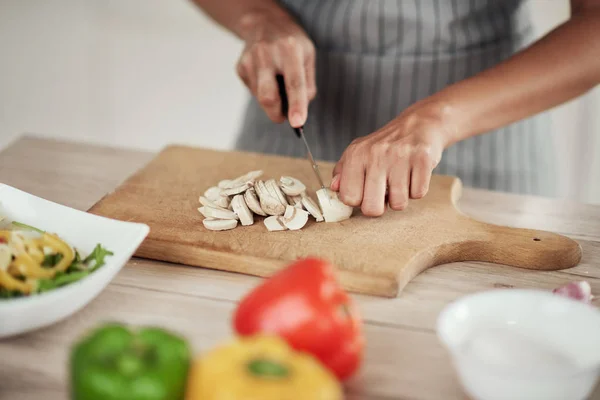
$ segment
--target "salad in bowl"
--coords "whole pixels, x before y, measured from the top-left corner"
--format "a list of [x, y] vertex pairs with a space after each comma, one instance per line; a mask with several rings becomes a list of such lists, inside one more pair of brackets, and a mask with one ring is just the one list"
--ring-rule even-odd
[[15, 221], [2, 224], [6, 218], [0, 216], [0, 299], [29, 296], [55, 289], [77, 281], [87, 276], [105, 264], [105, 258], [114, 254], [99, 243], [91, 253], [84, 256], [75, 248], [55, 234]]
[[50, 201], [7, 185], [0, 182], [0, 339], [22, 334], [55, 324], [81, 310], [101, 293], [132, 257], [149, 232], [149, 226], [142, 223], [107, 218]]

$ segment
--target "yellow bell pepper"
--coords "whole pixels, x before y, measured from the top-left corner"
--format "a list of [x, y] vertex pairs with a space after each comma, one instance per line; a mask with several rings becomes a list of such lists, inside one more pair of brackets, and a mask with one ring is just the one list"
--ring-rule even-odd
[[13, 277], [6, 271], [0, 269], [0, 287], [3, 287], [8, 290], [15, 290], [27, 294], [31, 293], [36, 287], [35, 281], [30, 280], [22, 281], [17, 279]]
[[[75, 256], [73, 249], [65, 242], [53, 234], [45, 233], [38, 239], [24, 239], [16, 244], [20, 249], [14, 259], [9, 271], [31, 278], [52, 278], [58, 272], [64, 272], [72, 262]], [[49, 247], [56, 253], [63, 254], [61, 259], [54, 267], [42, 267], [43, 257], [43, 247]], [[0, 231], [0, 237], [11, 244], [13, 239], [11, 231]], [[23, 290], [15, 287], [15, 289], [23, 291]]]
[[194, 361], [189, 375], [185, 400], [339, 400], [344, 397], [341, 385], [334, 375], [309, 354], [297, 352], [287, 345], [284, 340], [275, 336], [258, 335], [235, 339], [227, 344], [218, 347]]
[[63, 255], [62, 259], [52, 268], [54, 271], [59, 272], [57, 271], [63, 272], [70, 266], [75, 257], [75, 253], [71, 246], [53, 234], [45, 233], [42, 238], [42, 246], [47, 246], [52, 248], [55, 252]]

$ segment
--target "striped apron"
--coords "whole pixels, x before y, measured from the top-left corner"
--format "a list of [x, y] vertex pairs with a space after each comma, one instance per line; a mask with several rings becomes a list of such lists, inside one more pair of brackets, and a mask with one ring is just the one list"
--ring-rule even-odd
[[[337, 161], [352, 140], [373, 132], [384, 125], [412, 104], [442, 89], [446, 86], [469, 77], [502, 61], [534, 40], [528, 9], [523, 0], [280, 0], [282, 5], [300, 22], [317, 47], [317, 98], [310, 104], [305, 131], [315, 157], [322, 160]], [[554, 170], [554, 152], [549, 116], [544, 113], [460, 142], [446, 149], [434, 173], [456, 175], [467, 186], [507, 192], [554, 196], [557, 185]], [[253, 97], [248, 104], [236, 145], [236, 149], [300, 157], [305, 156], [305, 149], [287, 124], [273, 124]]]

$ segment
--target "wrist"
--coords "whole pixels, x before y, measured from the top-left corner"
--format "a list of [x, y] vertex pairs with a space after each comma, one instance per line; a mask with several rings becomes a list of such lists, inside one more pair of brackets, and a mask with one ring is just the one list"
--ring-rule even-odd
[[442, 135], [442, 141], [444, 149], [459, 141], [463, 140], [465, 135], [468, 130], [465, 126], [465, 119], [461, 110], [451, 101], [440, 96], [435, 95], [417, 102], [407, 109], [405, 112], [409, 114], [413, 114], [419, 119], [425, 119], [442, 128], [440, 131]]
[[291, 24], [292, 22], [290, 16], [283, 10], [276, 8], [259, 8], [257, 7], [246, 12], [241, 15], [237, 22], [235, 32], [242, 40], [246, 42], [254, 40], [258, 36], [257, 33], [264, 31], [265, 27], [273, 24], [273, 21], [280, 21], [283, 19], [289, 19]]

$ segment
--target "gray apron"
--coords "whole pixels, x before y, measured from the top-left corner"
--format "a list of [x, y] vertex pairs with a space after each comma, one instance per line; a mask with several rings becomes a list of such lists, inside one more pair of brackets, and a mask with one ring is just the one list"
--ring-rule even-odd
[[[281, 4], [297, 19], [313, 40], [317, 49], [317, 98], [310, 104], [305, 132], [316, 159], [336, 162], [352, 139], [372, 133], [402, 112], [405, 108], [453, 83], [469, 77], [500, 62], [532, 42], [534, 36], [523, 0], [281, 0]], [[554, 156], [550, 122], [547, 114], [540, 114], [509, 126], [462, 141], [447, 149], [434, 173], [458, 175], [466, 186], [518, 193], [553, 196], [557, 185], [554, 170]], [[247, 107], [236, 149], [300, 157], [305, 157], [305, 149], [287, 124], [273, 124], [253, 97]]]

